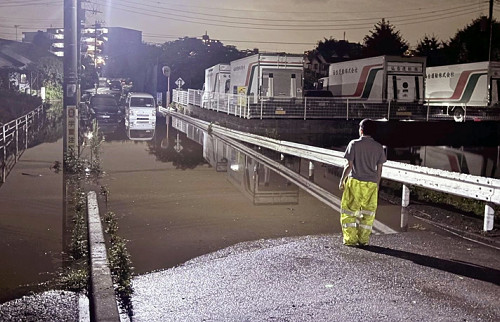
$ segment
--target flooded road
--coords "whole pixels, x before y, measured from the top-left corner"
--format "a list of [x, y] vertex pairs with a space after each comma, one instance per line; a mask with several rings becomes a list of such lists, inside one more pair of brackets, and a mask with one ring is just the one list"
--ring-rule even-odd
[[[110, 193], [107, 204], [101, 203], [101, 213], [112, 211], [116, 214], [119, 228], [118, 234], [129, 241], [127, 245], [136, 274], [173, 267], [193, 258], [245, 241], [283, 237], [327, 234], [336, 236], [341, 244], [340, 226], [338, 213], [260, 163], [232, 148], [210, 140], [210, 136], [195, 128], [182, 124], [166, 127], [165, 120], [160, 118], [153, 140], [128, 140], [124, 127], [116, 126], [103, 127], [106, 139], [102, 144], [101, 163], [105, 173], [98, 183], [107, 187]], [[63, 240], [68, 240], [63, 235], [64, 219], [62, 201], [63, 182], [61, 173], [56, 173], [49, 168], [56, 161], [62, 162], [62, 140], [54, 143], [46, 143], [27, 150], [8, 178], [8, 182], [0, 187], [0, 291], [0, 302], [24, 295], [37, 284], [50, 280], [62, 266]], [[314, 182], [338, 196], [337, 190], [339, 170], [315, 163]], [[376, 218], [396, 231], [400, 228], [400, 207], [381, 200]], [[307, 178], [309, 169], [308, 161], [274, 155], [274, 159]]]
[[7, 182], [1, 185], [0, 190], [0, 302], [16, 297], [32, 289], [36, 289], [35, 285], [44, 282], [53, 278], [55, 273], [61, 266], [62, 258], [63, 223], [62, 216], [62, 173], [56, 173], [50, 169], [55, 160], [62, 161], [62, 140], [54, 143], [47, 143], [27, 150], [18, 162], [8, 177]]
[[[291, 236], [318, 234], [329, 234], [340, 231], [337, 213], [305, 192], [262, 169], [262, 182], [257, 183], [240, 172], [236, 163], [226, 165], [225, 171], [209, 164], [203, 157], [203, 146], [180, 133], [182, 151], [177, 153], [175, 149], [178, 131], [170, 129], [172, 144], [165, 144], [165, 136], [149, 143], [129, 141], [103, 143], [102, 163], [108, 174], [100, 181], [110, 190], [108, 209], [116, 213], [119, 227], [119, 235], [129, 240], [128, 246], [136, 274], [174, 266], [192, 258], [244, 241]], [[231, 160], [245, 162], [243, 155], [232, 153]], [[160, 152], [162, 140], [166, 148]], [[190, 159], [186, 164], [184, 158]]]

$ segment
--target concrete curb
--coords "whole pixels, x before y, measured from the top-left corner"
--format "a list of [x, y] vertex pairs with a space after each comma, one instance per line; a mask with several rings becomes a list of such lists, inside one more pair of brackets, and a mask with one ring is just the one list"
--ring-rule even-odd
[[87, 195], [87, 207], [88, 223], [89, 245], [90, 269], [91, 284], [90, 295], [90, 315], [91, 321], [120, 321], [119, 313], [115, 296], [111, 274], [108, 262], [105, 243], [98, 206], [96, 192], [90, 191]]

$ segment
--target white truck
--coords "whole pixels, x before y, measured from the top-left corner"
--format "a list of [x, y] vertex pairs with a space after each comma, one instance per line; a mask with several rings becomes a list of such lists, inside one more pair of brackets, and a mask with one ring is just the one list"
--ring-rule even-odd
[[258, 54], [239, 59], [231, 62], [230, 65], [231, 70], [230, 77], [230, 90], [232, 94], [240, 95], [246, 97], [250, 97], [252, 103], [258, 103], [260, 99], [279, 98], [294, 98], [303, 96], [303, 55], [283, 54], [271, 53], [273, 54]]
[[361, 100], [365, 102], [376, 103], [388, 102], [388, 101], [424, 103], [424, 78], [426, 66], [426, 58], [419, 57], [377, 56], [369, 58], [335, 63], [330, 64], [328, 77], [325, 77], [319, 80], [319, 88], [325, 89], [331, 92], [334, 98]]
[[203, 107], [207, 107], [211, 100], [216, 99], [216, 95], [229, 93], [230, 87], [230, 64], [218, 64], [205, 70], [205, 80], [203, 88], [202, 105]]
[[429, 105], [446, 107], [448, 112], [452, 112], [456, 120], [463, 118], [466, 106], [481, 107], [490, 107], [498, 105], [500, 93], [500, 62], [490, 62], [483, 62], [460, 64], [432, 67], [428, 67], [426, 71], [426, 91], [425, 95], [426, 101]]
[[150, 93], [144, 93], [130, 92], [127, 96], [125, 110], [126, 113], [125, 118], [125, 123], [129, 139], [134, 140], [149, 140], [153, 138], [156, 125], [156, 106], [154, 98]]

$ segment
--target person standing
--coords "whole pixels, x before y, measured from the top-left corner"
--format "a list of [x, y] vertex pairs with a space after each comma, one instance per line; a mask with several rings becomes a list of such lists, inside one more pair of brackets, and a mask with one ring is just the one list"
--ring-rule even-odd
[[383, 164], [387, 160], [383, 146], [372, 138], [375, 126], [374, 122], [369, 119], [363, 119], [359, 125], [359, 138], [350, 141], [343, 156], [347, 161], [342, 174], [339, 185], [339, 189], [343, 191], [341, 203], [340, 218], [343, 235], [343, 244], [349, 246], [364, 246], [368, 245], [377, 208], [378, 198], [378, 190], [381, 178]]

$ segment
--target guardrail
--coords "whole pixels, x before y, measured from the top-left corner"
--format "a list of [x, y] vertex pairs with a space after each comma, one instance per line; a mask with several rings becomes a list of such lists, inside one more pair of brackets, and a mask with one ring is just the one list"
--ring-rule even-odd
[[[248, 119], [255, 118], [276, 118], [323, 119], [358, 119], [367, 118], [393, 120], [402, 119], [423, 120], [451, 118], [449, 107], [424, 105], [419, 103], [409, 102], [365, 103], [365, 101], [333, 98], [329, 97], [303, 97], [299, 98], [285, 97], [276, 97], [272, 98], [210, 92], [204, 92], [200, 90], [188, 89], [187, 91], [173, 89], [173, 102], [183, 105], [193, 105], [198, 107]], [[487, 108], [459, 106], [462, 110], [468, 112], [455, 121], [464, 121], [465, 119], [500, 120], [500, 108]]]
[[24, 150], [27, 149], [30, 137], [34, 132], [39, 130], [41, 123], [42, 115], [45, 107], [41, 104], [39, 107], [23, 116], [5, 124], [0, 129], [0, 139], [1, 161], [0, 167], [1, 167], [1, 182], [4, 183], [8, 174], [16, 163]]
[[[490, 178], [435, 169], [387, 160], [383, 168], [382, 177], [403, 184], [403, 207], [408, 206], [409, 200], [408, 184], [468, 198], [484, 201], [485, 205], [484, 227], [485, 231], [493, 229], [494, 213], [492, 204], [500, 205], [500, 179]], [[249, 133], [242, 132], [226, 128], [200, 120], [191, 118], [185, 115], [161, 108], [162, 113], [168, 113], [197, 125], [205, 130], [210, 126], [211, 131], [240, 141], [256, 145], [282, 153], [338, 167], [343, 167], [345, 163], [342, 152], [286, 141], [282, 141]]]

